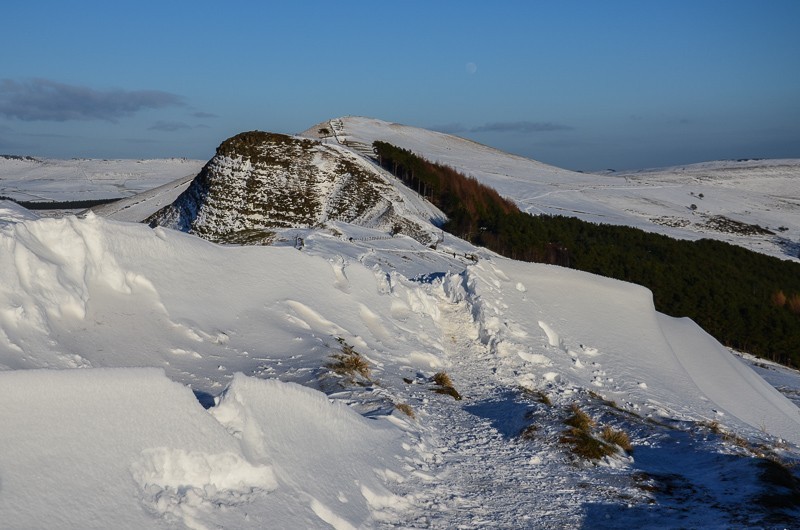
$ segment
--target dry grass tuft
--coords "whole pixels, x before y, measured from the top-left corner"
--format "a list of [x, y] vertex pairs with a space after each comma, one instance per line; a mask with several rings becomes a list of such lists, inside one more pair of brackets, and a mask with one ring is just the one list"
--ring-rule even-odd
[[601, 438], [609, 444], [617, 445], [625, 451], [630, 453], [633, 449], [628, 435], [623, 431], [614, 429], [609, 426], [606, 426], [601, 433]]
[[564, 432], [562, 436], [559, 440], [562, 443], [571, 445], [571, 450], [573, 454], [587, 460], [598, 460], [614, 454], [618, 451], [615, 446], [598, 439], [592, 436], [591, 432], [573, 427]]
[[453, 385], [452, 381], [448, 374], [444, 372], [439, 372], [434, 375], [432, 379], [434, 383], [438, 385], [444, 387], [448, 387], [446, 386], [452, 387]]
[[437, 393], [449, 395], [456, 400], [461, 400], [462, 397], [454, 387], [449, 375], [444, 372], [438, 372], [433, 376], [432, 381], [439, 387], [432, 390]]
[[723, 430], [720, 424], [716, 419], [712, 421], [708, 421], [701, 424], [710, 430], [715, 434], [723, 434]]
[[411, 406], [405, 403], [400, 403], [402, 404], [396, 404], [395, 407], [397, 409], [412, 419], [415, 419], [415, 414]]
[[598, 393], [594, 391], [590, 390], [589, 395], [601, 402], [605, 405], [616, 410], [627, 412], [622, 409], [614, 400], [604, 398], [603, 396]]
[[434, 392], [440, 394], [449, 395], [456, 400], [461, 400], [462, 398], [460, 394], [455, 388], [449, 386], [447, 387], [440, 387], [432, 389]]
[[350, 378], [351, 380], [355, 378], [357, 374], [361, 376], [366, 380], [371, 381], [371, 372], [368, 361], [363, 357], [341, 338], [336, 339], [342, 346], [341, 351], [330, 356], [335, 360], [325, 365], [331, 370], [340, 375]]
[[575, 404], [571, 405], [571, 406], [572, 415], [565, 420], [564, 423], [576, 429], [588, 432], [592, 426], [593, 426], [597, 423]]
[[571, 427], [563, 432], [558, 442], [571, 445], [571, 452], [577, 456], [587, 460], [597, 460], [616, 454], [620, 449], [630, 452], [632, 448], [629, 437], [625, 432], [613, 429], [607, 426], [601, 431], [599, 438], [592, 433], [592, 428], [596, 426], [596, 422], [587, 414], [579, 408], [577, 404], [572, 404], [571, 409], [572, 414], [563, 422]]
[[532, 389], [521, 386], [519, 388], [523, 394], [533, 397], [536, 401], [545, 405], [550, 406], [553, 404], [550, 398], [544, 391], [537, 389]]

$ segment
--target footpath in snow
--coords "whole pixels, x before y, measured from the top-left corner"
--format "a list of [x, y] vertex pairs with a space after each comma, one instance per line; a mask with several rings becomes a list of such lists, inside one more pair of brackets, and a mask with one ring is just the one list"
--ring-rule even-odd
[[[406, 237], [370, 241], [364, 228], [338, 234], [308, 232], [303, 247], [223, 247], [180, 233], [89, 216], [34, 220], [8, 216], [0, 224], [0, 383], [8, 403], [0, 409], [0, 482], [0, 516], [11, 527], [248, 527], [308, 528], [409, 527], [648, 527], [780, 526], [789, 508], [766, 508], [755, 501], [769, 491], [776, 499], [786, 492], [760, 479], [765, 459], [751, 457], [763, 443], [779, 458], [797, 459], [800, 417], [796, 406], [692, 323], [657, 314], [644, 288], [557, 267], [520, 263], [481, 252], [477, 262], [462, 258], [468, 249], [448, 240], [436, 252]], [[560, 439], [573, 404], [599, 423], [629, 432], [634, 448], [593, 465], [579, 462]], [[432, 380], [438, 372], [447, 373], [462, 399], [456, 400]], [[338, 365], [351, 361], [361, 372]]]

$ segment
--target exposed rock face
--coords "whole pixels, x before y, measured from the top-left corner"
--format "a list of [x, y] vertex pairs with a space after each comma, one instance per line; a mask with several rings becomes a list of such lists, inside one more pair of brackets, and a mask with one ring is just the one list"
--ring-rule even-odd
[[261, 244], [268, 242], [276, 230], [287, 228], [323, 227], [330, 221], [340, 221], [407, 234], [427, 244], [433, 236], [428, 221], [407, 213], [398, 212], [398, 206], [403, 204], [402, 196], [379, 170], [362, 158], [339, 146], [278, 134], [255, 131], [242, 133], [225, 141], [183, 194], [172, 204], [146, 219], [152, 225], [160, 225], [194, 233], [206, 239], [220, 243]]

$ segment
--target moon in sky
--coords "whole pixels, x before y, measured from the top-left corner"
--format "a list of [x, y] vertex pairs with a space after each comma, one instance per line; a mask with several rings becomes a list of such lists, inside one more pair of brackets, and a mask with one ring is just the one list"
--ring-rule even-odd
[[468, 62], [465, 67], [468, 74], [475, 74], [477, 71], [477, 65], [473, 62]]

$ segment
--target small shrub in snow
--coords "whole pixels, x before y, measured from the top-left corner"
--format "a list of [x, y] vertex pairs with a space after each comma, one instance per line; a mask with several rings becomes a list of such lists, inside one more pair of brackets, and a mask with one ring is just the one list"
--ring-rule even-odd
[[595, 421], [574, 403], [571, 407], [572, 414], [563, 422], [571, 427], [563, 432], [558, 442], [570, 445], [572, 453], [585, 460], [597, 460], [616, 454], [620, 448], [626, 451], [632, 451], [632, 446], [627, 434], [622, 431], [615, 430], [607, 426], [603, 430], [598, 438], [592, 432], [592, 428], [597, 425]]
[[550, 406], [552, 405], [552, 402], [548, 395], [543, 391], [538, 389], [532, 389], [524, 387], [520, 387], [521, 391], [526, 395], [533, 397], [537, 402]]
[[455, 388], [448, 374], [444, 372], [438, 372], [433, 376], [432, 380], [438, 386], [432, 390], [437, 393], [449, 395], [457, 400], [462, 400], [461, 396]]
[[363, 357], [341, 338], [336, 339], [342, 346], [341, 351], [330, 356], [335, 360], [327, 364], [327, 367], [340, 375], [354, 379], [357, 374], [361, 376], [366, 380], [371, 381], [371, 373], [369, 364]]
[[587, 460], [599, 460], [607, 456], [611, 456], [617, 452], [617, 448], [613, 445], [596, 438], [587, 430], [578, 429], [573, 427], [564, 432], [559, 441], [562, 443], [571, 445], [571, 450], [573, 454]]
[[571, 407], [572, 415], [565, 420], [564, 423], [576, 429], [584, 431], [589, 431], [592, 426], [594, 426], [596, 422], [593, 420], [574, 403]]
[[623, 431], [614, 429], [607, 425], [602, 431], [601, 438], [606, 442], [618, 446], [627, 452], [632, 452], [633, 447], [632, 446], [628, 435]]
[[396, 404], [395, 407], [397, 409], [412, 419], [415, 419], [415, 414], [411, 406], [405, 403], [400, 403], [402, 404]]

